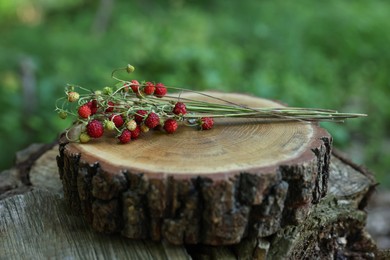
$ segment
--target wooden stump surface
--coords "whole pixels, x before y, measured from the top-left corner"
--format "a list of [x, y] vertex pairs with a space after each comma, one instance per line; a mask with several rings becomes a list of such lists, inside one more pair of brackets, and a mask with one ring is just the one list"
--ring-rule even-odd
[[[61, 259], [65, 258], [78, 259], [122, 259], [126, 258], [143, 259], [336, 259], [388, 259], [389, 255], [387, 251], [376, 251], [375, 245], [364, 230], [365, 220], [365, 207], [375, 184], [375, 180], [368, 172], [337, 154], [333, 155], [329, 170], [329, 192], [317, 205], [313, 205], [306, 219], [298, 225], [289, 225], [278, 230], [275, 234], [264, 237], [252, 236], [244, 239], [238, 244], [230, 246], [209, 246], [201, 245], [173, 246], [166, 242], [152, 242], [148, 240], [134, 240], [115, 235], [100, 234], [90, 229], [85, 221], [78, 214], [67, 207], [63, 197], [62, 186], [58, 178], [57, 166], [55, 159], [58, 153], [58, 146], [50, 150], [44, 149], [34, 149], [35, 145], [23, 152], [26, 158], [19, 158], [17, 165], [13, 168], [1, 173], [0, 192], [0, 259], [38, 259], [46, 258]], [[21, 177], [32, 181], [27, 187], [20, 181]], [[24, 193], [15, 197], [14, 193]]]
[[[208, 131], [197, 131], [192, 128], [182, 126], [174, 135], [168, 135], [161, 131], [151, 131], [138, 140], [126, 145], [119, 145], [114, 138], [107, 136], [87, 144], [69, 143], [62, 139], [58, 161], [66, 199], [75, 211], [82, 213], [95, 230], [106, 233], [120, 233], [124, 236], [136, 239], [151, 239], [157, 241], [165, 239], [174, 244], [196, 244], [225, 245], [238, 243], [253, 232], [261, 236], [269, 236], [285, 225], [299, 223], [305, 219], [312, 204], [317, 204], [326, 194], [332, 139], [326, 131], [314, 123], [292, 122], [274, 122], [255, 119], [233, 119], [223, 118], [215, 120], [215, 127]], [[212, 95], [242, 105], [253, 107], [281, 107], [278, 103], [263, 99], [246, 95], [213, 93]], [[182, 98], [194, 96], [182, 94]], [[201, 99], [209, 101], [206, 96]]]
[[[320, 146], [323, 138], [330, 138], [328, 133], [314, 124], [298, 122], [289, 122], [273, 123], [269, 120], [225, 118], [215, 120], [215, 127], [209, 131], [198, 131], [194, 128], [181, 126], [175, 134], [168, 135], [162, 131], [150, 131], [141, 138], [126, 145], [118, 145], [117, 139], [110, 135], [86, 144], [73, 143], [66, 146], [65, 152], [71, 154], [80, 154], [83, 161], [93, 164], [98, 162], [100, 168], [108, 172], [117, 172], [125, 170], [146, 175], [152, 178], [166, 178], [170, 176], [177, 178], [192, 178], [198, 175], [212, 179], [225, 179], [245, 171], [260, 174], [272, 173], [282, 164], [303, 163], [311, 161], [315, 155], [312, 151]], [[282, 107], [279, 103], [268, 100], [240, 94], [207, 93], [238, 104], [253, 107]], [[210, 98], [192, 94], [181, 94], [183, 98], [196, 98], [204, 101], [217, 102]]]

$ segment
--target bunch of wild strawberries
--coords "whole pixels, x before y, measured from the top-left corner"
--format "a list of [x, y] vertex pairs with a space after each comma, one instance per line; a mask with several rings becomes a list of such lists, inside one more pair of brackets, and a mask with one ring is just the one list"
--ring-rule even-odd
[[[145, 82], [140, 83], [136, 80], [127, 81], [118, 78], [114, 75], [116, 71], [124, 70], [131, 74], [135, 68], [129, 64], [125, 67], [114, 70], [110, 76], [120, 82], [113, 87], [106, 87], [101, 90], [93, 91], [77, 86], [87, 94], [81, 94], [75, 90], [74, 86], [66, 87], [66, 96], [57, 100], [56, 110], [61, 118], [66, 118], [69, 113], [78, 119], [73, 126], [65, 132], [69, 141], [87, 142], [92, 138], [101, 138], [105, 132], [116, 132], [119, 143], [127, 143], [137, 138], [143, 133], [147, 132], [151, 129], [162, 128], [168, 135], [176, 132], [180, 122], [190, 126], [197, 126], [202, 130], [212, 129], [214, 123], [213, 119], [218, 117], [255, 118], [267, 121], [272, 120], [278, 121], [295, 120], [301, 122], [314, 122], [323, 121], [342, 122], [346, 119], [366, 116], [365, 114], [349, 113], [340, 113], [334, 110], [324, 109], [313, 109], [281, 107], [271, 108], [252, 108], [230, 102], [207, 94], [180, 88], [169, 87], [171, 89], [194, 92], [218, 101], [217, 103], [209, 102], [203, 102], [186, 98], [184, 104], [179, 97], [168, 96], [168, 87], [161, 83]], [[61, 100], [63, 105], [58, 106]]]
[[66, 97], [62, 99], [63, 101], [61, 108], [57, 105], [57, 110], [61, 118], [66, 118], [69, 113], [77, 118], [74, 126], [81, 126], [80, 130], [77, 137], [69, 141], [78, 141], [82, 143], [88, 142], [94, 138], [99, 138], [103, 136], [105, 132], [116, 132], [119, 142], [124, 144], [136, 139], [143, 133], [147, 132], [151, 129], [162, 128], [166, 133], [171, 134], [177, 131], [180, 121], [186, 121], [187, 125], [196, 126], [203, 130], [207, 130], [213, 128], [214, 120], [210, 117], [200, 117], [196, 119], [190, 119], [186, 116], [189, 111], [185, 103], [181, 102], [177, 99], [167, 97], [167, 88], [163, 83], [144, 82], [140, 84], [136, 79], [129, 81], [121, 81], [116, 88], [106, 87], [101, 91], [89, 91], [81, 87], [77, 87], [90, 93], [82, 95], [76, 91], [74, 86], [67, 87], [66, 91]]

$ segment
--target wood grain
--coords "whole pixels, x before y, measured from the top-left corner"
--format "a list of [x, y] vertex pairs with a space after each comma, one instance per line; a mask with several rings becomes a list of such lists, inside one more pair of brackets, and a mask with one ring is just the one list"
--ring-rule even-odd
[[[170, 176], [177, 178], [199, 175], [211, 178], [225, 178], [243, 171], [250, 172], [256, 172], [260, 168], [271, 168], [304, 156], [309, 156], [308, 151], [316, 145], [312, 143], [321, 135], [327, 136], [324, 130], [314, 124], [298, 122], [271, 123], [257, 119], [225, 119], [215, 119], [215, 126], [212, 131], [198, 131], [194, 128], [181, 126], [175, 134], [169, 136], [162, 131], [150, 131], [141, 138], [127, 145], [118, 145], [116, 139], [111, 136], [95, 140], [91, 143], [83, 144], [74, 143], [67, 146], [66, 150], [70, 153], [80, 153], [83, 160], [92, 163], [98, 162], [103, 170], [110, 171], [126, 169], [135, 174], [140, 173], [161, 178], [166, 178]], [[236, 103], [254, 107], [282, 107], [278, 103], [255, 97], [239, 94], [231, 94], [213, 93], [219, 97]], [[182, 97], [190, 97], [205, 101], [216, 102], [209, 98], [190, 94], [183, 94]]]
[[184, 248], [175, 246], [165, 243], [157, 243], [150, 241], [134, 241], [118, 236], [107, 236], [93, 232], [82, 219], [67, 212], [63, 199], [58, 195], [42, 190], [36, 190], [23, 195], [18, 195], [3, 200], [0, 204], [0, 259], [152, 259], [190, 259]]

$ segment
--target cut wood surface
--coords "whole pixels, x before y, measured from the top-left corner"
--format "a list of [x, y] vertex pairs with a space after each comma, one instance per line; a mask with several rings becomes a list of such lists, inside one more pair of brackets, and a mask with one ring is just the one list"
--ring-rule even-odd
[[[321, 138], [329, 138], [329, 134], [315, 124], [296, 122], [271, 123], [257, 119], [216, 119], [215, 127], [210, 131], [198, 131], [194, 128], [182, 126], [173, 135], [168, 135], [162, 131], [150, 131], [138, 140], [126, 145], [119, 145], [115, 135], [107, 136], [86, 144], [73, 143], [66, 146], [66, 154], [81, 154], [81, 160], [93, 164], [98, 162], [101, 169], [110, 172], [118, 172], [122, 170], [128, 170], [135, 174], [142, 174], [155, 178], [166, 178], [170, 176], [177, 178], [191, 178], [198, 175], [213, 179], [225, 179], [244, 171], [258, 174], [260, 168], [263, 173], [271, 173], [282, 164], [310, 162], [315, 156], [311, 150], [316, 149], [323, 144]], [[214, 96], [242, 105], [253, 107], [282, 107], [278, 103], [255, 97], [239, 94], [231, 94], [213, 93]], [[182, 94], [181, 97], [190, 97], [206, 101], [217, 102], [210, 98], [193, 94]]]
[[[66, 199], [76, 212], [81, 212], [95, 230], [106, 233], [120, 233], [128, 238], [160, 240], [165, 239], [174, 244], [197, 244], [224, 245], [237, 243], [252, 232], [260, 236], [267, 236], [276, 232], [281, 226], [300, 223], [307, 215], [312, 204], [316, 204], [326, 194], [331, 145], [331, 136], [316, 124], [299, 122], [258, 122], [258, 119], [223, 119], [215, 119], [215, 127], [209, 131], [197, 131], [193, 128], [182, 126], [174, 135], [168, 135], [161, 131], [151, 131], [138, 140], [126, 145], [119, 145], [114, 137], [104, 137], [87, 144], [69, 143], [63, 138], [60, 145], [60, 154], [58, 162]], [[278, 103], [246, 95], [213, 93], [213, 95], [228, 101], [252, 107], [280, 107]], [[181, 96], [195, 98], [194, 93]], [[209, 99], [203, 96], [202, 100]]]

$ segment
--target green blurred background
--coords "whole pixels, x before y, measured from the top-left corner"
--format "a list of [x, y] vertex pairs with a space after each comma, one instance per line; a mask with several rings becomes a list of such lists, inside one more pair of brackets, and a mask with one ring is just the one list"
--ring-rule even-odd
[[160, 81], [166, 84], [201, 90], [210, 89], [248, 93], [258, 96], [280, 100], [293, 106], [332, 108], [346, 112], [358, 112], [370, 114], [368, 118], [350, 120], [344, 124], [323, 124], [333, 135], [336, 147], [348, 154], [355, 162], [365, 165], [375, 173], [382, 187], [390, 188], [390, 178], [388, 174], [390, 167], [390, 72], [390, 1], [346, 0], [315, 1], [307, 0], [295, 1], [275, 0], [271, 1], [181, 0], [140, 0], [136, 1], [114, 0], [0, 0], [0, 102], [2, 110], [0, 114], [0, 170], [12, 166], [15, 152], [34, 142], [50, 142], [71, 123], [59, 119], [54, 111], [54, 101], [63, 94], [64, 86], [68, 83], [74, 83], [89, 88], [100, 88], [114, 82], [110, 77], [111, 69], [131, 63], [136, 66], [135, 79]]

